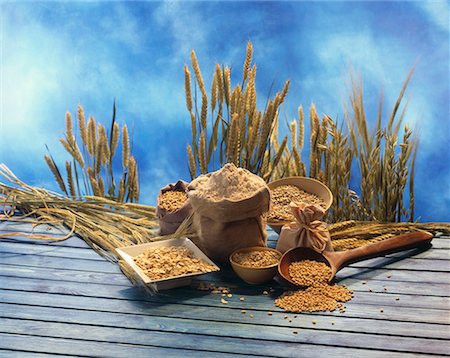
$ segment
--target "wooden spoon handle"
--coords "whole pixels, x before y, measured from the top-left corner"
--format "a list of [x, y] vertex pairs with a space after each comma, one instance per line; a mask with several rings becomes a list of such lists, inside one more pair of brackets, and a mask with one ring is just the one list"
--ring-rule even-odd
[[358, 248], [336, 253], [332, 253], [334, 259], [337, 271], [342, 267], [352, 263], [391, 253], [415, 248], [430, 242], [433, 237], [431, 233], [424, 231], [415, 231], [417, 232], [406, 233], [375, 243], [366, 245]]

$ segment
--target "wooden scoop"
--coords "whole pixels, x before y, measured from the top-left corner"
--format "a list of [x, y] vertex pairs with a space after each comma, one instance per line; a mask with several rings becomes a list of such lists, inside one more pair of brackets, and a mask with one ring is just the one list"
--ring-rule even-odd
[[292, 262], [307, 260], [311, 260], [323, 262], [332, 269], [331, 275], [328, 282], [333, 280], [337, 272], [343, 267], [352, 263], [395, 252], [416, 248], [430, 243], [433, 237], [431, 233], [424, 231], [417, 231], [396, 236], [376, 243], [370, 244], [357, 248], [345, 251], [337, 252], [324, 252], [321, 254], [309, 248], [302, 247], [298, 247], [291, 249], [284, 253], [278, 266], [278, 271], [280, 275], [284, 280], [293, 285], [298, 286], [291, 278], [289, 272], [289, 267]]

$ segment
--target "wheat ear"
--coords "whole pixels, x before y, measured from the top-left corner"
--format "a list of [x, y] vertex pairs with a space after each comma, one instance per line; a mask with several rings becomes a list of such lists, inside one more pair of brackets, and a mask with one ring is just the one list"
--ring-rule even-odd
[[[120, 131], [119, 124], [116, 122], [115, 121], [113, 128], [112, 138], [111, 142], [110, 155], [111, 160], [114, 155], [119, 141], [119, 135]], [[110, 164], [111, 166], [111, 163]]]
[[73, 176], [72, 171], [71, 163], [68, 161], [67, 160], [65, 166], [66, 164], [67, 179], [69, 190], [70, 195], [75, 198], [76, 194], [74, 180]]
[[186, 101], [186, 105], [189, 112], [193, 111], [192, 110], [192, 102], [191, 83], [191, 77], [189, 69], [187, 65], [184, 66], [185, 82], [185, 87]]
[[79, 103], [77, 110], [77, 114], [79, 130], [83, 145], [87, 148], [88, 143], [87, 132], [84, 111], [83, 107]]
[[196, 77], [198, 84], [203, 96], [207, 95], [206, 94], [206, 91], [202, 75], [200, 69], [198, 61], [194, 50], [192, 50], [191, 53], [191, 58], [192, 66], [194, 70], [194, 73]]
[[245, 61], [243, 67], [243, 83], [244, 83], [248, 76], [249, 71], [252, 59], [253, 53], [253, 46], [251, 42], [249, 41], [248, 40], [246, 51], [246, 56]]
[[223, 103], [224, 99], [224, 89], [223, 74], [221, 68], [219, 64], [216, 64], [215, 70], [216, 74], [217, 85], [218, 93], [218, 99], [221, 104]]
[[203, 174], [207, 173], [206, 151], [206, 143], [205, 132], [202, 130], [200, 134], [199, 145], [199, 150], [198, 154], [199, 158], [200, 172]]
[[75, 138], [73, 134], [72, 125], [72, 120], [70, 112], [66, 112], [65, 120], [66, 126], [66, 137], [68, 142], [72, 147], [75, 142]]
[[97, 140], [96, 135], [96, 123], [94, 117], [90, 116], [88, 123], [87, 131], [88, 135], [88, 153], [92, 156], [94, 155], [95, 151], [95, 145]]
[[62, 191], [68, 195], [68, 193], [63, 179], [60, 172], [55, 163], [53, 159], [50, 155], [45, 155], [44, 158], [47, 164], [55, 178], [55, 179], [59, 186]]
[[129, 139], [128, 130], [126, 124], [125, 124], [122, 129], [122, 165], [124, 169], [128, 167], [129, 158], [130, 154], [129, 147]]
[[196, 164], [195, 159], [192, 149], [193, 148], [189, 145], [187, 145], [188, 162], [190, 175], [192, 180], [193, 179], [196, 178]]

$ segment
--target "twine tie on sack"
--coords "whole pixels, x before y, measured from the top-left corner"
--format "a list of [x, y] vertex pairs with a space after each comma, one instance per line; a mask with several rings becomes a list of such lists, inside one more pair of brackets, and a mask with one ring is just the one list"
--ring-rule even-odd
[[302, 230], [302, 229], [307, 230], [310, 232], [314, 233], [318, 233], [324, 230], [316, 229], [310, 226], [310, 225], [314, 224], [319, 225], [322, 223], [321, 222], [317, 220], [314, 221], [310, 223], [312, 224], [309, 225], [305, 224], [302, 222], [296, 221], [295, 223], [298, 227], [298, 228]]
[[331, 239], [326, 224], [320, 220], [326, 212], [321, 207], [304, 203], [296, 203], [292, 202], [290, 204], [295, 220], [289, 224], [283, 225], [277, 245], [277, 250], [283, 253], [292, 248], [298, 246], [311, 248], [318, 252], [322, 252], [325, 250], [332, 251]]

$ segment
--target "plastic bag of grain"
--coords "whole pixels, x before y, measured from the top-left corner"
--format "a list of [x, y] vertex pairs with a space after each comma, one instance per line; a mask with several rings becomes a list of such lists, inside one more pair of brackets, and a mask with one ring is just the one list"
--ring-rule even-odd
[[266, 246], [267, 234], [262, 214], [269, 210], [270, 192], [268, 187], [263, 179], [243, 168], [238, 168], [233, 164], [226, 164], [222, 169], [199, 177], [189, 184], [187, 193], [193, 209], [193, 225], [198, 237], [198, 244], [205, 253], [214, 260], [226, 262], [230, 254], [237, 249], [254, 246]]
[[174, 184], [169, 184], [160, 190], [157, 200], [156, 214], [158, 218], [160, 227], [160, 235], [166, 235], [174, 233], [185, 219], [191, 214], [192, 208], [189, 202], [186, 192], [188, 183], [181, 180], [179, 180]]
[[294, 247], [308, 247], [320, 253], [324, 251], [333, 251], [330, 235], [326, 223], [321, 221], [325, 213], [324, 209], [318, 205], [313, 204], [297, 203], [291, 202], [290, 207], [295, 219], [295, 221], [285, 225], [282, 227], [276, 249], [283, 253]]

